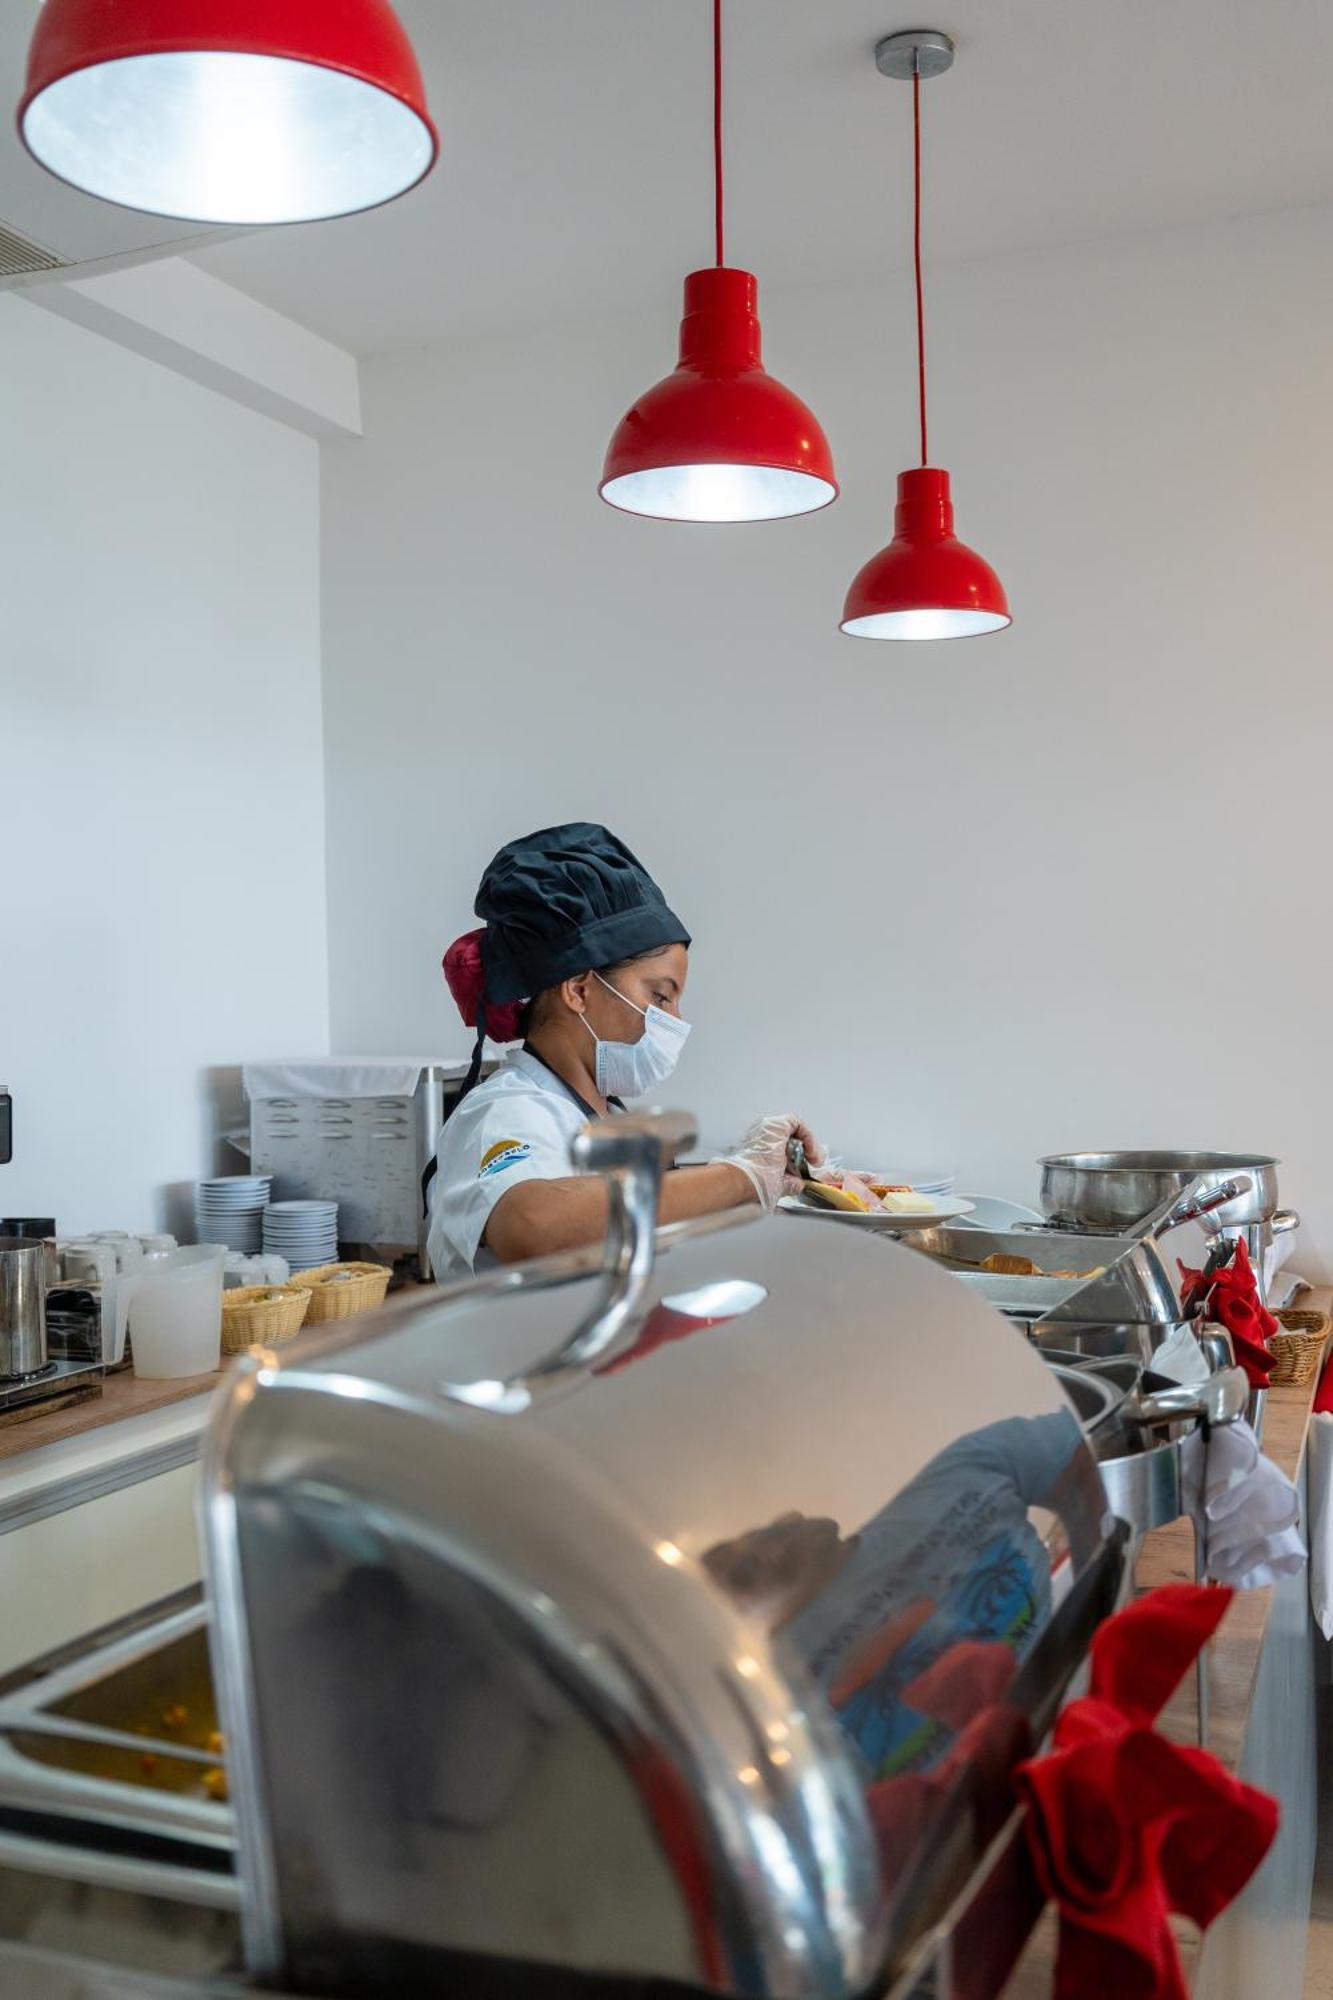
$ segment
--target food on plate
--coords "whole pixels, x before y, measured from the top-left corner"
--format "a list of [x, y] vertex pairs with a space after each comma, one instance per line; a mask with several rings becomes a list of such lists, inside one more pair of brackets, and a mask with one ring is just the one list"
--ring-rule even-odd
[[936, 1203], [907, 1184], [890, 1183], [845, 1169], [820, 1168], [816, 1177], [803, 1183], [803, 1195], [813, 1204], [855, 1212], [909, 1214], [931, 1214], [936, 1212]]
[[872, 1203], [855, 1190], [836, 1185], [832, 1182], [811, 1180], [803, 1183], [802, 1198], [814, 1205], [850, 1212], [865, 1213], [870, 1211]]
[[933, 1199], [912, 1189], [872, 1184], [872, 1188], [878, 1197], [883, 1208], [890, 1212], [900, 1214], [930, 1214], [936, 1212], [936, 1204]]

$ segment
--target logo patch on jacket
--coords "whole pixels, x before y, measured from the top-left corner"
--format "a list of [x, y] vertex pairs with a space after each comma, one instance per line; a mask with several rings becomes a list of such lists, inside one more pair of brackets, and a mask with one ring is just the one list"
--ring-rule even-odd
[[513, 1139], [504, 1139], [491, 1146], [483, 1156], [477, 1178], [493, 1177], [531, 1157], [531, 1147], [526, 1143]]

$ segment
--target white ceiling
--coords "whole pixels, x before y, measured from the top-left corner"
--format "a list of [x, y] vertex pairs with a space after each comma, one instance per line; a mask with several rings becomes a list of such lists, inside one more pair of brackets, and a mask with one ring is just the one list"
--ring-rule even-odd
[[[955, 257], [1333, 200], [1333, 6], [1310, 0], [952, 0], [937, 10], [900, 0], [727, 0], [729, 259], [755, 269], [766, 287], [872, 275], [892, 267], [905, 251], [910, 92], [876, 74], [873, 43], [897, 26], [941, 25], [959, 42], [956, 69], [925, 89], [929, 250]], [[205, 267], [335, 341], [361, 353], [586, 312], [660, 303], [674, 312], [681, 274], [711, 258], [708, 0], [398, 0], [419, 54], [444, 145], [440, 165], [426, 186], [386, 209], [346, 221], [251, 234], [202, 251]], [[11, 142], [0, 160], [0, 215], [21, 228], [39, 176]], [[17, 90], [21, 36], [10, 19], [0, 44]], [[95, 236], [100, 205], [60, 192]], [[31, 21], [33, 0], [6, 11]]]

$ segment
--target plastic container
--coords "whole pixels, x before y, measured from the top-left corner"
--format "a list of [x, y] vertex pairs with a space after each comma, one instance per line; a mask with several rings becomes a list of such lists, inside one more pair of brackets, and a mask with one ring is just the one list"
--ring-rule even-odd
[[221, 1321], [222, 1277], [226, 1246], [202, 1245], [179, 1249], [144, 1267], [122, 1281], [121, 1291], [128, 1294], [128, 1323], [135, 1376], [157, 1379], [198, 1375], [216, 1371], [221, 1364]]

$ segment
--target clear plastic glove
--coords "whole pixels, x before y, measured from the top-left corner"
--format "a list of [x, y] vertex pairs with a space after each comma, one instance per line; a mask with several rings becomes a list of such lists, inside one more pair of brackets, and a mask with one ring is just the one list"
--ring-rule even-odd
[[791, 1174], [787, 1148], [794, 1138], [804, 1146], [808, 1163], [813, 1168], [826, 1161], [826, 1152], [800, 1117], [795, 1114], [770, 1114], [752, 1126], [736, 1152], [722, 1157], [722, 1162], [739, 1168], [750, 1178], [764, 1211], [770, 1213], [784, 1192], [798, 1192], [801, 1182]]

